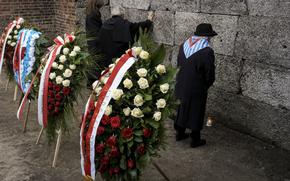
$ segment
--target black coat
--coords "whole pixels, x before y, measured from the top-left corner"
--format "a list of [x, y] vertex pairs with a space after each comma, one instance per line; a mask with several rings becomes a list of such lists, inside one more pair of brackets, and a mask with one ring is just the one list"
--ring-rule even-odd
[[145, 28], [149, 29], [152, 25], [152, 22], [148, 20], [143, 22], [137, 23], [132, 23], [127, 20], [124, 19], [120, 16], [113, 16], [113, 17], [109, 19], [105, 22], [104, 23], [100, 31], [100, 46], [101, 52], [104, 56], [104, 61], [102, 65], [102, 66], [106, 67], [110, 64], [112, 63], [112, 59], [115, 58], [119, 58], [129, 47], [131, 45], [134, 43], [134, 39], [137, 34], [139, 30], [139, 28], [145, 29]]
[[183, 44], [180, 48], [177, 62], [180, 69], [177, 75], [177, 81], [175, 90], [176, 96], [180, 101], [181, 103], [177, 111], [177, 117], [175, 122], [178, 126], [191, 129], [195, 131], [200, 131], [203, 126], [206, 104], [207, 96], [209, 87], [214, 83], [215, 79], [215, 69], [214, 60], [215, 62], [214, 52], [211, 48], [207, 47], [197, 52], [187, 59], [183, 51]]
[[97, 46], [98, 48], [99, 36], [99, 32], [101, 28], [102, 24], [101, 16], [100, 12], [92, 12], [92, 13], [87, 15], [86, 18], [86, 33], [88, 41], [87, 40], [88, 47], [88, 51], [89, 49], [90, 54], [96, 54]]

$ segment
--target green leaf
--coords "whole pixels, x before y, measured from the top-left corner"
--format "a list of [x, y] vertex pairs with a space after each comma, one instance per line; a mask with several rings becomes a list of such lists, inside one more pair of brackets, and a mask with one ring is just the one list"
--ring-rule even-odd
[[143, 109], [142, 112], [146, 114], [149, 113], [153, 112], [151, 111], [153, 110], [149, 107], [147, 107]]
[[125, 155], [124, 157], [123, 155], [120, 161], [120, 168], [124, 170], [127, 168], [126, 159]]
[[155, 121], [148, 121], [147, 123], [151, 126], [156, 129], [158, 129], [160, 125], [160, 123]]
[[134, 144], [133, 138], [129, 143], [128, 141], [128, 148], [131, 148]]
[[163, 62], [166, 55], [166, 50], [163, 44], [161, 45], [156, 49], [154, 53], [153, 52], [150, 58], [153, 65], [154, 66], [155, 66]]
[[142, 137], [135, 137], [134, 140], [135, 142], [142, 143], [143, 141]]
[[129, 173], [132, 178], [136, 178], [137, 176], [137, 169], [132, 169], [134, 170], [130, 170]]
[[138, 130], [134, 132], [134, 135], [138, 136], [142, 136], [143, 135], [143, 131], [142, 130]]
[[151, 101], [152, 99], [152, 95], [146, 94], [144, 96], [145, 101]]

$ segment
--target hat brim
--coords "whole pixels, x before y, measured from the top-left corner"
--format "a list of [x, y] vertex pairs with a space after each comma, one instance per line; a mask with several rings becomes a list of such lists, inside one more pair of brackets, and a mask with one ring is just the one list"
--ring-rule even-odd
[[201, 33], [195, 32], [194, 35], [199, 36], [204, 36], [211, 37], [219, 35], [214, 31], [210, 33]]

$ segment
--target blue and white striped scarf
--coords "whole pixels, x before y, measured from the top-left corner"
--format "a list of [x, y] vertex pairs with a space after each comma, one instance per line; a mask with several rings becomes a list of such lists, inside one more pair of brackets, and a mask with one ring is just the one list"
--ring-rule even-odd
[[192, 55], [200, 50], [205, 48], [208, 47], [209, 47], [209, 43], [207, 39], [206, 38], [196, 37], [198, 36], [193, 36], [191, 37], [187, 40], [185, 41], [183, 45], [183, 49], [185, 56], [187, 59]]

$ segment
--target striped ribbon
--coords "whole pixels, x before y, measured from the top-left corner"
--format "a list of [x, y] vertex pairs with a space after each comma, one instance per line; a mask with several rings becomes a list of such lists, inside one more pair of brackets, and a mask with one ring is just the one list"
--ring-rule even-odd
[[19, 18], [16, 19], [16, 23], [11, 22], [11, 23], [7, 24], [9, 25], [5, 28], [5, 30], [3, 34], [4, 35], [4, 39], [1, 39], [0, 43], [0, 47], [2, 47], [0, 51], [0, 74], [1, 74], [4, 61], [4, 57], [6, 48], [6, 44], [7, 44], [8, 37], [15, 27], [20, 24], [23, 23], [24, 19], [19, 17]]
[[192, 37], [191, 37], [187, 40], [185, 41], [183, 45], [183, 49], [185, 56], [187, 59], [192, 55], [200, 50], [205, 48], [209, 46], [209, 43], [207, 39], [205, 38], [203, 38], [194, 36]]
[[125, 74], [128, 70], [137, 60], [133, 57], [128, 52], [125, 56], [124, 54], [114, 68], [108, 80], [102, 89], [100, 94], [98, 98], [97, 104], [95, 108], [94, 113], [89, 126], [87, 133], [83, 133], [86, 125], [86, 119], [88, 108], [89, 103], [90, 105], [91, 97], [88, 101], [86, 108], [85, 115], [83, 118], [80, 136], [81, 156], [81, 162], [82, 174], [87, 178], [91, 178], [95, 180], [96, 171], [95, 164], [95, 140], [98, 127], [108, 105], [112, 97], [112, 91], [118, 87], [122, 80]]
[[38, 118], [39, 124], [45, 128], [46, 126], [47, 128], [48, 107], [48, 100], [47, 102], [48, 94], [48, 84], [50, 71], [53, 63], [58, 55], [59, 55], [62, 48], [66, 43], [73, 42], [75, 38], [74, 36], [67, 33], [64, 36], [64, 40], [62, 37], [58, 36], [58, 37], [54, 39], [55, 44], [54, 46], [50, 48], [49, 57], [48, 59], [41, 75], [39, 88], [38, 99]]

